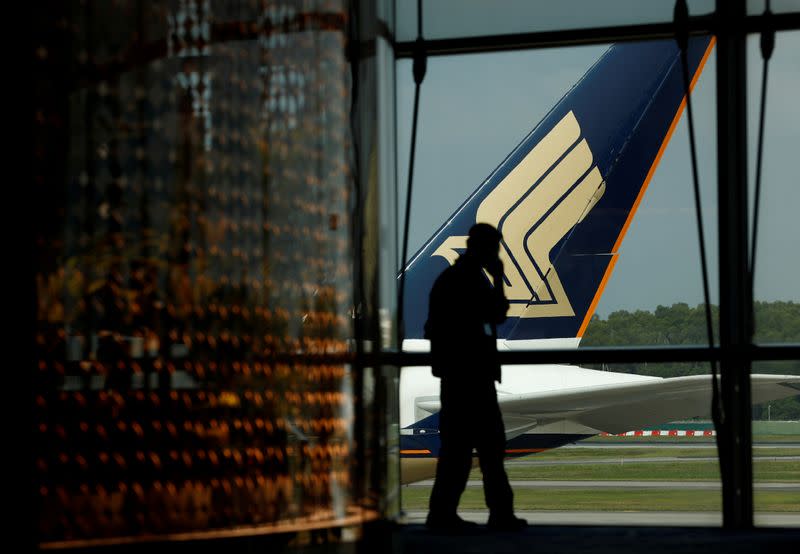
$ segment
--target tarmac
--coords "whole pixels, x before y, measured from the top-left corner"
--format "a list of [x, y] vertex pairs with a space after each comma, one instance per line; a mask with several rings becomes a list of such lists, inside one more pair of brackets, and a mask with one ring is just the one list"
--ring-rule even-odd
[[[692, 554], [795, 553], [800, 545], [800, 513], [758, 512], [754, 514], [754, 529], [724, 529], [722, 512], [584, 511], [526, 511], [516, 513], [530, 522], [528, 529], [517, 533], [491, 533], [485, 526], [488, 515], [487, 510], [459, 510], [462, 518], [482, 524], [477, 530], [463, 535], [456, 535], [430, 532], [424, 526], [426, 510], [412, 510], [404, 513], [392, 536], [391, 543], [377, 549], [397, 554], [489, 553], [508, 554], [539, 552], [551, 554], [571, 554], [575, 553], [612, 554], [642, 553], [649, 554]], [[720, 491], [720, 481], [573, 481], [516, 480], [511, 483], [513, 488], [541, 489], [545, 494], [548, 488], [654, 490], [659, 489]], [[603, 448], [609, 450], [607, 458], [587, 460], [537, 460], [533, 457], [507, 461], [508, 466], [541, 466], [587, 464], [620, 464], [621, 460], [612, 453], [617, 448], [653, 448], [653, 444], [600, 445], [594, 444], [570, 445], [562, 448]], [[800, 483], [755, 482], [754, 490], [800, 492]], [[706, 458], [664, 456], [644, 459], [626, 458], [622, 463], [668, 462], [673, 463], [702, 461]], [[796, 447], [796, 444], [755, 445], [758, 460], [799, 460], [798, 456], [769, 456], [768, 447]], [[407, 485], [413, 487], [431, 487], [433, 480]], [[685, 444], [660, 443], [661, 447], [687, 448]], [[467, 486], [482, 487], [481, 480], [471, 480]], [[707, 448], [713, 444], [691, 445], [697, 448]]]
[[[527, 520], [531, 526], [546, 525], [610, 526], [705, 527], [720, 527], [722, 523], [722, 512], [659, 512], [603, 511], [521, 511], [516, 514]], [[796, 527], [800, 533], [800, 513], [754, 513], [754, 522], [756, 526], [771, 527]], [[486, 523], [489, 513], [485, 510], [459, 510], [462, 518], [482, 524]], [[427, 512], [422, 510], [405, 511], [403, 522], [411, 525], [424, 523]]]
[[783, 528], [720, 529], [718, 519], [715, 526], [674, 526], [667, 524], [638, 526], [630, 521], [620, 526], [610, 525], [569, 524], [566, 519], [557, 524], [544, 523], [544, 514], [525, 514], [531, 521], [535, 516], [541, 518], [523, 531], [514, 533], [491, 533], [484, 527], [465, 535], [455, 535], [429, 532], [422, 524], [403, 525], [396, 528], [388, 542], [361, 543], [362, 552], [385, 552], [393, 554], [464, 554], [481, 553], [504, 554], [540, 553], [555, 554], [629, 554], [634, 553], [657, 554], [736, 554], [767, 553], [771, 554], [796, 553], [800, 538], [800, 530]]
[[[721, 490], [721, 481], [679, 481], [637, 480], [616, 481], [602, 480], [515, 480], [510, 482], [512, 489], [617, 489], [645, 490], [649, 489], [672, 490]], [[754, 490], [784, 491], [795, 491], [800, 492], [800, 482], [758, 482], [753, 484]], [[412, 488], [433, 487], [433, 480], [427, 480], [405, 485]], [[482, 480], [471, 480], [467, 482], [467, 487], [483, 487]]]

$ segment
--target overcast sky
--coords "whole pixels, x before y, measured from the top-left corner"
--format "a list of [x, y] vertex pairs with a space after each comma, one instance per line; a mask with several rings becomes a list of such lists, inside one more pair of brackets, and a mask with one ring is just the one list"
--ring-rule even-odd
[[[422, 246], [439, 226], [491, 172], [608, 47], [594, 46], [432, 58], [422, 87], [410, 233], [409, 258]], [[649, 309], [681, 301], [694, 306], [703, 300], [692, 186], [686, 117], [684, 113], [621, 247], [620, 256], [596, 312], [603, 317], [616, 310]], [[766, 128], [761, 225], [759, 235], [756, 299], [800, 301], [800, 177], [794, 164], [800, 155], [800, 110], [796, 100], [800, 85], [800, 32], [779, 34], [770, 67]], [[715, 55], [713, 51], [693, 93], [703, 207], [713, 303], [717, 302], [716, 156]], [[405, 198], [414, 85], [409, 60], [397, 64], [398, 140], [398, 175], [401, 197]], [[757, 37], [749, 42], [748, 58], [751, 149], [749, 168], [753, 182], [761, 66]], [[404, 206], [400, 205], [401, 223]]]

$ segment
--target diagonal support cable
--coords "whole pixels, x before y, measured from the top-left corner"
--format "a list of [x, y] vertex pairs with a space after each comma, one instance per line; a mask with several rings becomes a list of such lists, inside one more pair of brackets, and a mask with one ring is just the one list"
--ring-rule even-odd
[[[682, 72], [685, 97], [686, 101], [694, 195], [701, 263], [702, 282], [705, 305], [706, 328], [710, 348], [714, 347], [713, 321], [710, 300], [706, 251], [697, 159], [688, 63], [689, 19], [688, 8], [685, 0], [676, 0], [674, 15], [676, 30], [676, 40], [680, 49]], [[711, 362], [712, 376], [712, 418], [718, 431], [717, 436], [718, 452], [720, 447], [719, 436], [719, 429], [725, 425], [725, 417], [721, 402], [717, 362], [713, 358]]]
[[[753, 221], [753, 226], [750, 250], [749, 285], [752, 299], [754, 296], [754, 291], [756, 260], [762, 184], [762, 169], [765, 116], [769, 63], [775, 44], [775, 31], [771, 28], [772, 14], [770, 7], [770, 0], [767, 0], [765, 11], [763, 17], [766, 24], [760, 38], [760, 48], [763, 61], [761, 96], [759, 122], [759, 129], [756, 164]], [[751, 325], [750, 334], [752, 342], [755, 334], [755, 321], [754, 314], [751, 314]]]
[[427, 59], [423, 34], [422, 0], [417, 0], [417, 16], [418, 34], [415, 45], [415, 50], [413, 62], [413, 73], [415, 84], [415, 92], [413, 110], [410, 153], [406, 198], [403, 236], [402, 259], [398, 298], [397, 348], [401, 351], [405, 332], [404, 309], [406, 270], [408, 251], [408, 241], [413, 184], [414, 167], [416, 148], [416, 140], [420, 93], [421, 84], [426, 73]]

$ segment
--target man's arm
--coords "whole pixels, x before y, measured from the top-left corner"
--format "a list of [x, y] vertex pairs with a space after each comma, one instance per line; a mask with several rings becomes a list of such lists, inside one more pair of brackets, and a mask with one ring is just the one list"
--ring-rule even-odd
[[491, 275], [493, 284], [492, 297], [492, 316], [495, 324], [499, 324], [505, 321], [507, 312], [510, 305], [504, 293], [503, 270], [503, 263], [498, 257], [487, 269]]

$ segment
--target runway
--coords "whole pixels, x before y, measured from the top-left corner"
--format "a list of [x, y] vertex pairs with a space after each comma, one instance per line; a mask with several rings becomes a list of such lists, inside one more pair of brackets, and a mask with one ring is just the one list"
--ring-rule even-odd
[[[683, 452], [676, 456], [637, 457], [639, 449], [645, 450], [662, 449], [659, 453], [669, 454], [671, 449], [714, 449], [714, 443], [665, 443], [650, 442], [631, 444], [612, 444], [580, 443], [560, 447], [571, 450], [571, 456], [578, 459], [541, 459], [534, 456], [506, 460], [506, 466], [510, 471], [515, 467], [527, 467], [650, 464], [676, 464], [696, 462], [718, 462], [717, 456], [691, 457], [691, 453]], [[576, 525], [584, 526], [699, 527], [719, 527], [723, 524], [721, 512], [711, 511], [696, 512], [676, 511], [628, 511], [621, 508], [615, 511], [577, 511], [535, 510], [519, 512], [531, 525], [548, 526]], [[720, 493], [722, 483], [717, 480], [690, 481], [666, 480], [558, 480], [520, 479], [510, 482], [514, 490], [540, 490], [544, 494], [554, 494], [558, 490], [575, 492], [596, 490], [607, 495], [612, 491], [650, 491], [654, 494], [664, 491], [707, 491], [711, 494]], [[763, 512], [754, 514], [755, 526], [800, 528], [800, 513]], [[753, 461], [796, 462], [800, 460], [800, 456], [772, 456], [770, 450], [800, 448], [799, 443], [772, 443], [753, 446]], [[753, 489], [761, 493], [774, 492], [800, 494], [800, 482], [754, 482]], [[487, 510], [463, 510], [458, 512], [466, 519], [484, 524], [489, 516]], [[403, 522], [411, 524], [422, 524], [427, 514], [424, 510], [409, 510]], [[422, 489], [432, 487], [433, 479], [407, 485], [422, 493]], [[482, 482], [476, 479], [468, 482], [467, 486], [474, 490], [482, 488]], [[624, 453], [625, 449], [636, 449], [635, 453]], [[596, 449], [603, 452], [595, 452], [590, 458], [589, 452]], [[581, 450], [588, 452], [586, 457], [581, 456]], [[526, 473], [536, 474], [535, 470]]]
[[[654, 481], [632, 480], [618, 481], [594, 480], [517, 480], [509, 482], [513, 489], [607, 489], [646, 490], [650, 489], [671, 490], [702, 490], [717, 491], [721, 489], [721, 483], [717, 481]], [[753, 490], [800, 492], [800, 483], [766, 482], [766, 483], [753, 483]], [[434, 480], [427, 480], [410, 484], [405, 486], [416, 488], [431, 488]], [[469, 480], [466, 487], [483, 487], [481, 480]]]
[[[611, 512], [579, 511], [521, 511], [516, 514], [526, 519], [532, 525], [588, 525], [655, 526], [698, 527], [715, 527], [722, 525], [722, 514], [718, 512], [629, 512], [625, 511]], [[788, 527], [800, 527], [800, 514], [768, 513], [755, 512], [754, 521], [757, 526]], [[485, 524], [488, 518], [488, 512], [484, 510], [480, 511], [459, 510], [459, 514], [465, 519]], [[402, 522], [408, 524], [419, 524], [424, 523], [427, 511], [415, 510], [406, 512]]]

